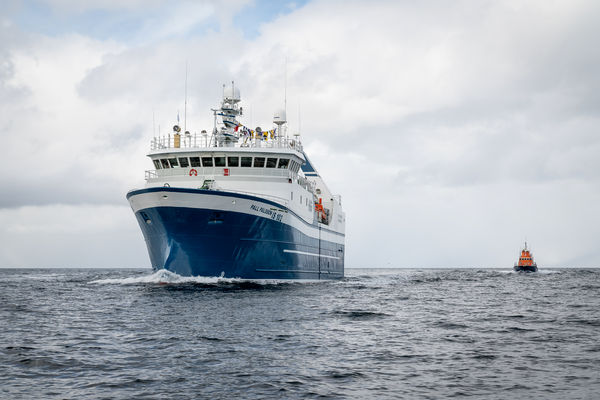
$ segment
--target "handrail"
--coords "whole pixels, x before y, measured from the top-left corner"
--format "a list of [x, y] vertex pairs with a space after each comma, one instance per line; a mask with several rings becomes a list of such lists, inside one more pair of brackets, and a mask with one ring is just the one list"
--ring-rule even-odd
[[241, 167], [184, 167], [186, 168], [177, 167], [175, 168], [170, 168], [147, 170], [145, 172], [145, 180], [158, 179], [166, 177], [189, 176], [190, 170], [195, 170], [197, 174], [191, 178], [198, 179], [208, 176], [224, 176], [224, 169], [230, 170], [229, 171], [227, 176], [233, 177], [237, 176], [252, 177], [284, 177], [293, 178], [294, 174], [289, 169], [269, 168]]
[[[254, 196], [255, 197], [259, 197], [273, 200], [282, 203], [285, 207], [289, 207], [289, 200], [285, 198], [278, 196], [260, 193], [243, 191], [227, 189], [216, 187], [211, 189], [211, 190], [231, 193], [235, 193]], [[147, 175], [153, 171], [146, 171]], [[203, 190], [199, 188], [198, 190]]]
[[[281, 177], [295, 180], [300, 185], [310, 192], [314, 194], [316, 185], [315, 183], [302, 176], [298, 175], [287, 169], [265, 168], [241, 167], [230, 167], [229, 170], [228, 178], [237, 176], [252, 177]], [[145, 180], [149, 182], [171, 177], [188, 177], [191, 169], [196, 170], [197, 174], [189, 178], [199, 181], [208, 178], [214, 179], [217, 176], [225, 176], [223, 173], [225, 168], [221, 167], [189, 167], [184, 168], [174, 168], [154, 170], [145, 170]]]
[[205, 134], [195, 134], [178, 134], [154, 137], [151, 141], [150, 145], [151, 151], [167, 149], [185, 148], [194, 149], [208, 149], [228, 147], [239, 148], [249, 147], [250, 148], [280, 148], [293, 149], [301, 152], [303, 147], [299, 140], [282, 137], [271, 139], [254, 138], [249, 136], [238, 135], [236, 136], [216, 136]]

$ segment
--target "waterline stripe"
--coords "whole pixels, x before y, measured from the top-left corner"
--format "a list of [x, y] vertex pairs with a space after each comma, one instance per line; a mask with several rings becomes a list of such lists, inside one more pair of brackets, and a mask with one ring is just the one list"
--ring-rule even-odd
[[320, 272], [317, 270], [298, 270], [300, 269], [293, 270], [295, 269], [286, 270], [274, 269], [256, 268], [255, 271], [260, 272], [275, 272], [279, 273], [280, 272], [285, 272], [304, 273], [310, 273], [317, 274]]
[[305, 255], [309, 255], [319, 257], [335, 259], [341, 259], [338, 257], [325, 255], [300, 251], [294, 250], [284, 249], [283, 252], [286, 253], [293, 253]]
[[266, 269], [256, 268], [255, 271], [260, 272], [289, 272], [304, 273], [308, 273], [324, 275], [329, 274], [336, 274], [341, 276], [342, 274], [338, 272], [332, 272], [324, 270], [319, 271], [317, 270], [286, 270], [270, 269]]

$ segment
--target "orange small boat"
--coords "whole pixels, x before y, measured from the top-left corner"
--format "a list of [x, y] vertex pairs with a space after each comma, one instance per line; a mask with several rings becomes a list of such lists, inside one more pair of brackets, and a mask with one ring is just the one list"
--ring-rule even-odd
[[532, 253], [528, 250], [526, 241], [525, 246], [522, 250], [519, 259], [518, 263], [515, 263], [514, 268], [515, 271], [532, 272], [537, 272], [537, 265], [534, 260]]

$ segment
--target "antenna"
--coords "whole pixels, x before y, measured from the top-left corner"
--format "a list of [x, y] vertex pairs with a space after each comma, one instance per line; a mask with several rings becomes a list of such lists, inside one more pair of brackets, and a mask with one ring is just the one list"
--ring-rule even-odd
[[301, 133], [301, 104], [299, 100], [298, 105], [298, 133]]
[[156, 131], [155, 116], [155, 112], [153, 109], [153, 136], [156, 137]]
[[184, 130], [182, 131], [186, 132], [187, 131], [186, 127], [187, 119], [187, 90], [188, 70], [188, 62], [186, 59], [185, 78], [185, 92], [184, 111]]
[[287, 55], [285, 58], [284, 77], [284, 110], [287, 114]]

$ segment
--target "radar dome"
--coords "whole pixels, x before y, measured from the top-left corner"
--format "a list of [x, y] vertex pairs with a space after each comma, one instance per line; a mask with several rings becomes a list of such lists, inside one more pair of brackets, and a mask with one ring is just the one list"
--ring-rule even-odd
[[235, 102], [239, 102], [241, 98], [240, 97], [240, 90], [236, 87], [229, 85], [224, 88], [223, 95], [224, 100], [227, 100]]
[[286, 111], [282, 109], [280, 110], [279, 110], [274, 113], [273, 122], [278, 125], [280, 125], [286, 123]]

